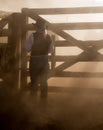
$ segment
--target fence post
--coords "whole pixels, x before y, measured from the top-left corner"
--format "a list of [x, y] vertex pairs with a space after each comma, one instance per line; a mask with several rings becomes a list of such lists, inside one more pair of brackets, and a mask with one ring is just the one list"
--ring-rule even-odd
[[51, 56], [51, 75], [54, 75], [55, 73], [55, 67], [56, 63], [55, 58], [55, 35], [52, 35], [53, 42], [54, 46], [54, 50]]
[[28, 17], [22, 13], [22, 29], [21, 42], [21, 89], [24, 89], [27, 85], [27, 61], [28, 61], [27, 57], [27, 53], [25, 49], [26, 38], [27, 32], [27, 27], [26, 29], [27, 25]]
[[21, 18], [21, 13], [14, 13], [10, 16], [9, 21], [8, 28], [9, 32], [8, 41], [8, 48], [9, 46], [8, 50], [9, 56], [8, 55], [9, 59], [10, 73], [11, 76], [10, 81], [11, 82], [13, 87], [18, 88], [19, 84], [19, 66], [20, 50], [21, 34], [21, 20], [22, 16]]

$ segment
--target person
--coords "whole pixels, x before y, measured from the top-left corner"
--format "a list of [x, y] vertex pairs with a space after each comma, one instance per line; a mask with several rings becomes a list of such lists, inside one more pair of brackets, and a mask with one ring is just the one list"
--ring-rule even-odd
[[49, 69], [48, 54], [53, 52], [54, 48], [53, 41], [49, 34], [46, 33], [46, 31], [47, 27], [45, 22], [41, 19], [39, 19], [41, 18], [37, 19], [36, 26], [36, 32], [30, 34], [30, 35], [27, 40], [26, 46], [25, 46], [27, 51], [30, 52], [30, 62], [29, 67], [31, 83], [31, 93], [36, 94], [38, 89], [38, 83], [40, 84], [41, 96], [42, 97], [47, 97], [48, 87], [48, 81], [47, 83]]

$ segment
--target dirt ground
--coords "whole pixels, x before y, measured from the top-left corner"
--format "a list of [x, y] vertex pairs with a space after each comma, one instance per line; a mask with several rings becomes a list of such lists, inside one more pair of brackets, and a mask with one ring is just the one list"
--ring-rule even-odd
[[44, 99], [40, 98], [40, 94], [39, 91], [37, 96], [33, 95], [30, 95], [30, 91], [28, 90], [22, 91], [18, 90], [18, 91], [13, 89], [10, 85], [10, 84], [7, 85], [6, 83], [2, 84], [1, 82], [0, 87], [1, 85], [0, 89], [0, 130], [103, 130], [103, 89], [98, 87], [93, 88], [87, 87], [58, 87], [49, 87], [47, 99]]

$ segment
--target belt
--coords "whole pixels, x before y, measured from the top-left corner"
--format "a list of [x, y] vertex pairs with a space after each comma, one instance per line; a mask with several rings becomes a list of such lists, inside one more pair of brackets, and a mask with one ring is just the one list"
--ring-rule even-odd
[[37, 55], [33, 56], [29, 56], [32, 58], [33, 57], [48, 57], [48, 55]]

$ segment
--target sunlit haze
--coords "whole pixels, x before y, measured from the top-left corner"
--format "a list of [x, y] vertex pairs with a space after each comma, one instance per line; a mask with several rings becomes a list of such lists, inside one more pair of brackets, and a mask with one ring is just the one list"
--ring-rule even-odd
[[[21, 12], [21, 9], [24, 8], [62, 8], [67, 7], [65, 8], [75, 7], [79, 7], [96, 6], [103, 6], [103, 0], [43, 0], [21, 0], [16, 1], [14, 0], [1, 0], [0, 5], [0, 10], [14, 12]], [[52, 15], [41, 16], [44, 18], [53, 23], [67, 23], [84, 22], [103, 22], [103, 15], [102, 13], [100, 14], [79, 14], [61, 15]], [[99, 29], [101, 30], [75, 30], [73, 31], [69, 30], [65, 31], [67, 32], [74, 37], [79, 40], [89, 40], [102, 39], [103, 30]], [[93, 35], [89, 36], [88, 35], [89, 33]]]
[[[0, 0], [0, 130], [103, 130], [103, 11], [103, 0]], [[47, 23], [46, 33], [50, 34], [52, 41], [49, 36], [43, 35], [39, 37], [39, 33], [33, 35], [27, 40], [28, 36], [33, 32], [35, 32], [39, 24], [35, 24], [39, 16]], [[47, 55], [48, 50], [53, 48], [49, 48], [50, 43], [54, 43], [54, 52]], [[43, 28], [39, 28], [41, 33], [44, 29], [44, 25]], [[47, 78], [47, 73], [49, 69], [49, 75]], [[44, 9], [42, 13], [40, 9]], [[37, 22], [41, 25], [42, 26], [41, 22]], [[34, 22], [34, 26], [31, 24]], [[36, 49], [34, 48], [36, 43]], [[38, 14], [35, 13], [36, 10]], [[28, 51], [31, 49], [30, 53]], [[99, 7], [98, 9], [95, 7]], [[85, 8], [78, 8], [83, 7]]]
[[[10, 12], [21, 12], [21, 9], [24, 8], [35, 8], [63, 8], [80, 7], [88, 7], [99, 6], [103, 6], [103, 0], [17, 0], [19, 1], [11, 0], [0, 0], [0, 10]], [[103, 13], [99, 13], [95, 14], [70, 14], [62, 15], [64, 14], [56, 15], [58, 14], [50, 15], [41, 15], [41, 17], [42, 17], [48, 21], [52, 23], [72, 23], [89, 22], [103, 22]], [[73, 37], [78, 40], [84, 40], [82, 41], [91, 40], [102, 40], [103, 38], [103, 29], [80, 30], [74, 29], [76, 30], [64, 30], [65, 32], [70, 34]], [[83, 50], [77, 47], [73, 47], [65, 48], [61, 47], [63, 48], [57, 48], [56, 50], [56, 54], [59, 55], [79, 55]], [[100, 66], [95, 63], [95, 65], [99, 68], [95, 70], [99, 71]], [[78, 72], [78, 69], [74, 67], [73, 70], [75, 71], [77, 70]], [[5, 43], [4, 38], [0, 39]], [[103, 51], [101, 48], [101, 52], [103, 55]], [[59, 38], [59, 36], [56, 37], [58, 38], [57, 41]], [[85, 66], [83, 63], [82, 66]], [[86, 68], [90, 68], [90, 66]], [[62, 63], [57, 63], [60, 64]], [[69, 68], [70, 69], [73, 67]], [[6, 38], [5, 40], [7, 40]]]
[[102, 6], [103, 4], [103, 0], [17, 0], [19, 1], [11, 0], [0, 0], [0, 8], [1, 10], [12, 11], [21, 11], [21, 8], [25, 8], [23, 7], [30, 8], [52, 8], [57, 7], [55, 8], [62, 7], [73, 7], [88, 6]]

